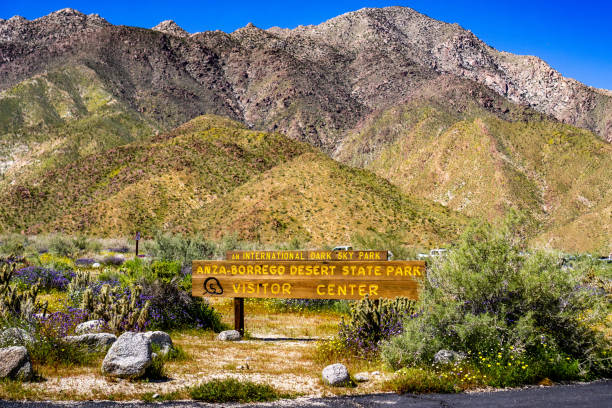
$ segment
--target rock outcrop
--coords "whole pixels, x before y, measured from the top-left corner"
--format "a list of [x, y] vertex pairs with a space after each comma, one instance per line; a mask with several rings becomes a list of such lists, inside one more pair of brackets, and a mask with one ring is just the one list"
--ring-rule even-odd
[[344, 365], [340, 363], [330, 365], [326, 366], [322, 371], [322, 377], [324, 382], [329, 385], [334, 386], [344, 386], [349, 385], [351, 381], [350, 376], [347, 369]]
[[102, 372], [105, 376], [124, 378], [136, 378], [141, 377], [152, 363], [152, 351], [150, 339], [146, 337], [144, 333], [124, 332], [113, 344], [107, 353], [102, 364]]
[[150, 331], [143, 334], [150, 341], [152, 346], [158, 346], [160, 354], [165, 355], [169, 353], [173, 348], [173, 343], [170, 335], [165, 332], [161, 331]]
[[0, 349], [0, 379], [11, 379], [25, 381], [30, 380], [33, 376], [33, 372], [29, 354], [26, 348], [21, 346], [13, 346]]
[[117, 339], [116, 335], [109, 333], [89, 333], [75, 336], [68, 336], [64, 338], [67, 342], [87, 347], [88, 348], [93, 351], [103, 351], [112, 346], [112, 345]]
[[152, 30], [161, 32], [179, 37], [187, 37], [191, 35], [172, 20], [167, 20], [160, 23], [156, 26], [152, 28]]

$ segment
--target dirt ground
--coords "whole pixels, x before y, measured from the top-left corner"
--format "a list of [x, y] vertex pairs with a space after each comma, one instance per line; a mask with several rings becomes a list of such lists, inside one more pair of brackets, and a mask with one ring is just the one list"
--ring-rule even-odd
[[[337, 331], [340, 315], [332, 311], [314, 312], [295, 312], [277, 311], [261, 302], [247, 301], [245, 305], [245, 323], [247, 334], [245, 340], [234, 342], [220, 342], [214, 332], [192, 330], [172, 332], [171, 337], [187, 354], [187, 360], [166, 362], [167, 380], [149, 382], [106, 379], [100, 372], [101, 361], [89, 367], [38, 367], [44, 381], [23, 385], [19, 391], [24, 397], [36, 399], [66, 400], [111, 399], [117, 400], [140, 399], [144, 395], [161, 394], [172, 394], [177, 398], [188, 398], [186, 388], [211, 379], [233, 377], [271, 385], [285, 393], [315, 397], [343, 394], [352, 394], [379, 391], [386, 374], [370, 376], [371, 380], [354, 388], [335, 388], [324, 385], [321, 380], [321, 371], [324, 366], [334, 362], [321, 362], [315, 357], [318, 341], [332, 336]], [[225, 323], [233, 326], [233, 312], [232, 299], [217, 299], [214, 303], [214, 308], [221, 312]], [[349, 362], [349, 370], [352, 374], [365, 371], [383, 371], [374, 363], [358, 361]]]

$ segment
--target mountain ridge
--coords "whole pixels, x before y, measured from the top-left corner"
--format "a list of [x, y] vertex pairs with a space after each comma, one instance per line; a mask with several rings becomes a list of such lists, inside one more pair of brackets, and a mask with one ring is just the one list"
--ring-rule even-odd
[[[300, 26], [294, 29], [275, 29], [261, 30], [254, 27], [244, 27], [229, 34], [210, 31], [179, 38], [202, 45], [227, 66], [237, 59], [261, 59], [258, 50], [276, 53], [282, 65], [298, 76], [318, 74], [307, 69], [302, 73], [290, 66], [292, 60], [307, 61], [298, 53], [306, 51], [314, 57], [320, 56], [326, 75], [339, 76], [351, 73], [357, 81], [337, 77], [335, 83], [346, 83], [339, 89], [327, 84], [326, 94], [345, 88], [346, 96], [335, 95], [332, 104], [344, 107], [362, 105], [366, 108], [353, 112], [361, 117], [379, 106], [381, 99], [365, 88], [382, 89], [386, 99], [399, 102], [410, 87], [410, 81], [399, 82], [405, 73], [393, 67], [393, 63], [431, 75], [447, 73], [479, 82], [514, 102], [528, 105], [561, 121], [590, 129], [608, 141], [612, 141], [612, 99], [609, 92], [602, 92], [563, 76], [537, 57], [519, 56], [494, 50], [471, 33], [457, 25], [437, 21], [406, 7], [390, 7], [381, 9], [368, 8], [344, 14], [315, 26]], [[4, 65], [16, 58], [36, 51], [32, 44], [62, 42], [78, 32], [89, 47], [104, 40], [104, 36], [97, 36], [92, 33], [108, 30], [143, 30], [112, 25], [100, 17], [88, 16], [71, 9], [64, 9], [32, 21], [0, 22], [0, 49], [5, 55]], [[333, 106], [326, 107], [318, 101], [321, 112], [327, 116], [325, 126], [317, 126], [316, 120], [308, 115], [288, 121], [279, 120], [278, 115], [266, 113], [267, 106], [250, 106], [253, 95], [240, 78], [249, 72], [244, 64], [238, 72], [219, 72], [217, 77], [229, 85], [228, 91], [239, 106], [232, 108], [231, 116], [267, 130], [274, 130], [274, 126], [295, 138], [315, 142], [329, 150], [354, 123], [334, 116]], [[372, 59], [358, 53], [365, 48], [369, 53], [375, 48], [386, 53], [375, 71], [354, 69], [350, 61], [366, 66]], [[52, 54], [74, 51], [80, 40], [74, 39], [47, 50]], [[27, 27], [13, 36], [6, 35], [8, 25]], [[0, 90], [26, 76], [17, 75], [12, 80], [0, 82]], [[203, 106], [197, 114], [217, 113]], [[390, 72], [380, 78], [373, 72]], [[177, 63], [186, 56], [176, 55]], [[316, 65], [315, 57], [306, 62]], [[240, 50], [229, 48], [245, 44]], [[334, 67], [338, 61], [343, 67]], [[322, 95], [324, 101], [330, 95]], [[267, 97], [275, 97], [274, 92]]]

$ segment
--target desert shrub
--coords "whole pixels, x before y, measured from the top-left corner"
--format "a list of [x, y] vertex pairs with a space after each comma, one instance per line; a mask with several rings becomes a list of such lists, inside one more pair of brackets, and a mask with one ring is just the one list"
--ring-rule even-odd
[[154, 261], [151, 265], [151, 270], [155, 277], [165, 282], [168, 282], [177, 277], [181, 276], [181, 263], [174, 261]]
[[107, 255], [109, 256], [105, 256], [102, 260], [101, 263], [108, 266], [120, 266], [125, 262], [125, 258], [121, 256], [111, 255]]
[[116, 274], [121, 282], [125, 285], [126, 284], [132, 283], [143, 280], [148, 281], [153, 281], [155, 278], [147, 264], [140, 258], [136, 258], [125, 261], [119, 270], [119, 274], [114, 271], [110, 270], [109, 269], [108, 274]]
[[390, 379], [385, 382], [384, 387], [387, 390], [399, 393], [412, 393], [416, 394], [427, 393], [451, 393], [459, 391], [461, 389], [456, 383], [461, 382], [461, 376], [457, 382], [455, 378], [450, 378], [430, 369], [410, 367], [399, 370]]
[[215, 331], [220, 331], [223, 327], [219, 315], [204, 299], [192, 297], [190, 293], [185, 292], [178, 284], [176, 279], [169, 282], [160, 281], [158, 280], [150, 283], [146, 282], [142, 282], [143, 290], [142, 295], [150, 304], [150, 312], [151, 320], [150, 329], [159, 329], [163, 330], [192, 327], [192, 328], [211, 329]]
[[74, 261], [76, 266], [90, 266], [97, 262], [96, 261], [96, 260], [92, 258], [79, 258]]
[[74, 262], [71, 258], [54, 254], [49, 253], [45, 253], [40, 255], [35, 259], [35, 263], [39, 266], [50, 268], [56, 270], [60, 270], [64, 271], [69, 270], [73, 270], [75, 266]]
[[216, 248], [215, 244], [199, 236], [191, 237], [184, 237], [180, 235], [157, 234], [152, 241], [147, 241], [145, 245], [148, 251], [153, 257], [162, 261], [175, 261], [180, 262], [182, 266], [186, 266], [191, 267], [191, 262], [196, 259], [209, 259], [214, 256]]
[[58, 234], [51, 237], [49, 241], [49, 251], [54, 254], [64, 257], [71, 257], [78, 252], [74, 242], [71, 238], [60, 234]]
[[40, 316], [35, 319], [36, 324], [35, 339], [35, 343], [27, 346], [29, 352], [35, 364], [44, 365], [83, 365], [93, 363], [100, 355], [100, 353], [92, 353], [88, 350], [78, 345], [66, 342], [63, 337], [73, 334], [77, 325], [89, 319], [89, 315], [87, 311], [79, 309], [69, 308], [67, 310], [48, 314], [44, 316]]
[[359, 355], [366, 356], [375, 356], [381, 341], [385, 340], [402, 332], [403, 328], [403, 322], [414, 313], [414, 302], [404, 298], [372, 300], [367, 297], [365, 299], [355, 302], [351, 307], [348, 320], [343, 317], [339, 327], [338, 337], [346, 347]]
[[300, 312], [307, 311], [315, 311], [334, 310], [337, 300], [329, 299], [269, 299], [268, 306], [272, 309], [278, 311]]
[[30, 286], [38, 283], [41, 290], [50, 290], [54, 289], [59, 290], [65, 290], [67, 287], [70, 281], [75, 275], [71, 270], [57, 270], [36, 266], [29, 266], [15, 271], [13, 278], [26, 286]]
[[397, 260], [406, 259], [416, 259], [418, 253], [423, 251], [418, 248], [407, 246], [398, 234], [392, 232], [386, 233], [381, 233], [373, 231], [362, 234], [355, 234], [352, 238], [353, 247], [365, 250], [390, 250], [393, 254], [393, 259]]
[[[382, 356], [385, 362], [393, 368], [431, 364], [434, 354], [442, 348], [464, 352], [478, 363], [480, 356], [500, 353], [504, 355], [513, 349], [512, 358], [534, 362], [545, 354], [549, 362], [565, 358], [578, 361], [582, 376], [588, 373], [602, 375], [610, 374], [610, 358], [605, 357], [610, 345], [595, 327], [607, 314], [605, 297], [582, 285], [582, 276], [578, 270], [561, 270], [558, 257], [543, 253], [524, 255], [520, 230], [511, 225], [501, 228], [494, 228], [486, 223], [469, 228], [454, 249], [445, 257], [435, 260], [429, 269], [418, 317], [404, 321], [404, 333], [394, 338], [383, 347]], [[541, 373], [561, 366], [545, 362]]]
[[81, 254], [89, 252], [96, 252], [101, 250], [102, 246], [99, 241], [94, 239], [90, 239], [84, 235], [78, 235], [72, 239], [72, 244], [75, 249], [77, 253]]
[[19, 234], [11, 234], [0, 238], [0, 255], [8, 256], [12, 255], [18, 257], [23, 256], [25, 253], [29, 243], [27, 236]]
[[119, 253], [125, 254], [129, 253], [131, 249], [126, 245], [120, 245], [122, 246], [112, 247], [108, 248], [109, 251]]
[[259, 384], [248, 381], [242, 381], [231, 378], [227, 379], [217, 379], [195, 386], [190, 389], [190, 395], [192, 399], [213, 403], [241, 402], [240, 403], [273, 401], [285, 397], [268, 384]]

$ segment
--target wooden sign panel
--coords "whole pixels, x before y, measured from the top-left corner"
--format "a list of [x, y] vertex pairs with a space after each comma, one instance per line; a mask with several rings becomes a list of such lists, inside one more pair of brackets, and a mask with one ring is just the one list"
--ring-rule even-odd
[[226, 251], [226, 260], [239, 261], [384, 261], [388, 260], [388, 251], [331, 251], [320, 250], [316, 251]]
[[369, 261], [357, 262], [335, 261], [331, 262], [301, 261], [286, 262], [280, 261], [229, 261], [193, 261], [192, 292], [194, 296], [214, 297], [293, 298], [324, 299], [360, 299], [367, 295], [373, 299], [403, 297], [418, 299], [418, 289], [426, 273], [424, 261], [385, 261], [377, 262]]

